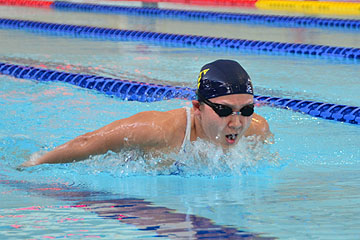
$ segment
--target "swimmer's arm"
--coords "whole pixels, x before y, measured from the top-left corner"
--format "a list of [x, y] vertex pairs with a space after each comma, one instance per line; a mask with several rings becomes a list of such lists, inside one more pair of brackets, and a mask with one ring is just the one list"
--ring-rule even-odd
[[64, 144], [59, 146], [37, 159], [28, 161], [22, 164], [23, 167], [33, 166], [45, 163], [53, 164], [54, 163], [64, 163], [80, 161], [96, 155], [104, 154], [110, 150], [116, 152], [118, 152], [127, 147], [147, 148], [157, 144], [162, 145], [161, 143], [164, 142], [162, 138], [161, 129], [152, 123], [144, 121], [147, 117], [147, 113], [142, 113], [129, 118], [116, 121], [108, 125], [93, 132], [87, 133], [76, 138]]
[[88, 158], [92, 155], [96, 155], [100, 154], [105, 153], [104, 149], [101, 145], [101, 139], [96, 139], [92, 132], [87, 134], [81, 135], [70, 141], [57, 147], [53, 150], [44, 154], [44, 155], [36, 159], [32, 159], [26, 162], [20, 166], [25, 167], [33, 166], [46, 163], [52, 164], [57, 163], [63, 163], [74, 162], [84, 160]]
[[267, 123], [266, 119], [259, 115], [254, 113], [253, 118], [252, 116], [252, 121], [248, 130], [246, 131], [245, 136], [251, 136], [253, 135], [260, 136], [260, 140], [264, 141], [265, 142], [270, 139], [273, 135], [270, 130], [270, 128], [268, 122]]

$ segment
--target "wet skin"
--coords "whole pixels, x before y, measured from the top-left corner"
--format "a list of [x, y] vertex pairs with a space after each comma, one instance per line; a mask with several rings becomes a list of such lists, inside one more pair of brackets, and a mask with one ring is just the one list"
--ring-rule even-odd
[[[236, 115], [232, 115], [224, 117], [220, 117], [210, 106], [195, 101], [193, 102], [194, 108], [194, 112], [195, 118], [201, 128], [198, 132], [198, 137], [208, 141], [212, 142], [225, 148], [235, 145], [239, 141], [240, 137], [244, 135], [249, 128], [252, 121], [253, 115], [249, 116]], [[233, 94], [235, 95], [230, 95], [209, 99], [211, 102], [224, 105], [231, 107], [234, 112], [238, 111], [245, 106], [253, 103], [253, 96], [248, 94]]]
[[[184, 139], [187, 123], [187, 118], [185, 108], [180, 108], [165, 112], [155, 111], [148, 111], [139, 113], [127, 118], [118, 120], [92, 132], [87, 133], [65, 143], [57, 147], [53, 150], [36, 159], [30, 160], [22, 164], [23, 167], [32, 166], [45, 163], [62, 163], [79, 161], [87, 159], [91, 156], [103, 154], [109, 151], [118, 152], [124, 149], [131, 148], [136, 148], [148, 152], [162, 152], [179, 151]], [[237, 144], [241, 136], [248, 136], [255, 135], [259, 136], [262, 141], [271, 135], [268, 124], [264, 118], [256, 114], [247, 117], [240, 115], [232, 115], [225, 117], [221, 117], [216, 114], [212, 108], [195, 100], [192, 101], [193, 106], [191, 110], [191, 129], [190, 140], [195, 141], [201, 139], [211, 142], [226, 149]], [[253, 96], [248, 94], [235, 94], [210, 99], [212, 102], [229, 106], [236, 112], [246, 105], [253, 103]]]

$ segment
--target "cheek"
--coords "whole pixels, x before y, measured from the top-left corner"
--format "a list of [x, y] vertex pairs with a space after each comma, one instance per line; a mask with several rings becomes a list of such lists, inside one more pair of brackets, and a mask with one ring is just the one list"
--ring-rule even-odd
[[219, 117], [217, 115], [215, 116], [209, 116], [206, 120], [206, 124], [207, 130], [212, 136], [216, 136], [222, 132], [225, 127], [226, 129], [227, 123], [224, 119], [223, 119]]
[[252, 121], [252, 117], [248, 117], [244, 119], [244, 125], [246, 129], [250, 127]]

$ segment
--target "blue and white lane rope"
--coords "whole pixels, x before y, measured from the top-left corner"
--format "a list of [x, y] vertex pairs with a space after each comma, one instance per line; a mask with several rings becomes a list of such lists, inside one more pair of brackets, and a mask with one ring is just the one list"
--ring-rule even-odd
[[31, 79], [41, 81], [58, 81], [67, 83], [84, 88], [96, 90], [100, 92], [120, 98], [123, 100], [145, 102], [149, 102], [160, 101], [166, 99], [178, 98], [181, 99], [195, 99], [195, 92], [191, 88], [160, 85], [148, 83], [109, 78], [100, 76], [79, 74], [51, 70], [10, 64], [4, 63], [0, 63], [0, 74], [9, 75], [17, 78], [26, 79]]
[[[92, 75], [87, 75], [64, 72], [5, 63], [0, 63], [0, 74], [2, 74], [24, 79], [31, 79], [41, 81], [57, 81], [69, 83], [83, 88], [96, 90], [103, 93], [120, 98], [124, 100], [132, 101], [149, 102], [165, 100], [176, 98], [189, 100], [196, 99], [195, 89], [183, 87], [168, 86], [131, 81], [110, 78]], [[254, 96], [256, 102], [262, 104], [266, 104], [271, 106], [284, 108], [308, 114], [312, 116], [326, 119], [360, 125], [360, 107], [342, 105], [302, 100], [264, 96]]]
[[168, 46], [219, 49], [228, 51], [232, 51], [256, 53], [260, 53], [274, 55], [294, 55], [306, 57], [313, 57], [329, 59], [336, 59], [347, 60], [353, 62], [360, 62], [360, 48], [356, 48], [329, 46], [308, 44], [276, 42], [268, 41], [261, 41], [241, 39], [219, 38], [206, 36], [186, 35], [166, 33], [142, 31], [105, 28], [63, 24], [11, 19], [4, 19], [0, 18], [0, 28], [23, 30], [38, 33], [53, 34], [63, 36], [69, 36], [79, 38], [87, 38], [108, 40], [117, 41], [139, 41]]
[[292, 16], [261, 15], [257, 14], [244, 14], [207, 11], [199, 11], [153, 8], [120, 6], [118, 6], [96, 4], [76, 3], [61, 1], [56, 1], [50, 6], [55, 10], [89, 12], [111, 14], [124, 14], [156, 17], [165, 18], [172, 18], [184, 20], [194, 20], [218, 22], [233, 23], [261, 24], [279, 27], [306, 27], [332, 29], [343, 29], [355, 31], [360, 31], [360, 20], [356, 19], [323, 18], [312, 17]]

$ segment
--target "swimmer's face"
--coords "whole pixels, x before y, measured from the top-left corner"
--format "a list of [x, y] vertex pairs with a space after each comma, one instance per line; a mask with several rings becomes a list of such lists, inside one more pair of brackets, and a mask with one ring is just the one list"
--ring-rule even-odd
[[[201, 130], [202, 137], [212, 142], [225, 148], [235, 145], [244, 134], [249, 127], [252, 119], [252, 115], [248, 116], [238, 115], [230, 115], [225, 117], [221, 117], [209, 106], [205, 104], [200, 104], [197, 112], [195, 107], [195, 113], [198, 117], [201, 124]], [[235, 112], [237, 112], [244, 107], [253, 104], [253, 96], [249, 94], [234, 94], [208, 99], [213, 103], [221, 104], [230, 107]]]

